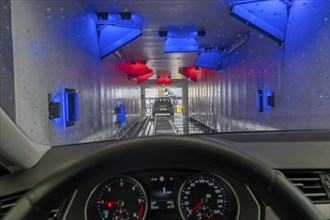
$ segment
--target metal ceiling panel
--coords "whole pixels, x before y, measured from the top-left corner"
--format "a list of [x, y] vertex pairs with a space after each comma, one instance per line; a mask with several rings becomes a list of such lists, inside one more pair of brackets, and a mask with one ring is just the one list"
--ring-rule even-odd
[[[211, 47], [224, 47], [229, 45], [240, 34], [247, 32], [252, 29], [229, 15], [232, 1], [226, 0], [144, 0], [138, 1], [126, 0], [114, 1], [104, 0], [77, 0], [83, 10], [88, 14], [99, 12], [118, 13], [124, 11], [131, 12], [138, 15], [142, 18], [141, 22], [143, 35], [137, 39], [123, 47], [119, 50], [123, 60], [148, 60], [147, 66], [155, 71], [155, 78], [165, 72], [171, 74], [172, 79], [182, 78], [182, 74], [177, 74], [180, 67], [193, 66], [198, 54], [196, 53], [164, 53], [163, 50], [165, 42], [165, 38], [159, 36], [159, 30], [165, 30], [169, 27], [183, 28], [188, 26], [200, 30], [205, 30], [207, 34], [203, 37], [195, 39], [200, 48]], [[103, 62], [110, 62], [106, 58]]]

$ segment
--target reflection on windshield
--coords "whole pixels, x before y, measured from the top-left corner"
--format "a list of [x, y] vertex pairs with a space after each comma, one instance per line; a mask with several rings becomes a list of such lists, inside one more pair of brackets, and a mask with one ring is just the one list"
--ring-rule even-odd
[[[185, 135], [221, 132], [279, 130], [330, 129], [329, 65], [329, 1], [261, 1], [257, 4], [244, 2], [208, 1], [183, 2], [177, 7], [167, 1], [138, 2], [104, 1], [49, 1], [1, 0], [1, 106], [24, 132], [35, 142], [52, 146], [84, 142], [121, 139], [157, 135]], [[155, 105], [154, 100], [158, 97], [168, 97], [171, 101], [165, 105]]]

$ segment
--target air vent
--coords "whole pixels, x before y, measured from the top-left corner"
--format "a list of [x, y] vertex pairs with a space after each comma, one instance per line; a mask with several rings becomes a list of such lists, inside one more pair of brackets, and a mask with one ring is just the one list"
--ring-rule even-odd
[[329, 184], [330, 178], [329, 172], [321, 171], [295, 171], [289, 170], [291, 171], [283, 171], [283, 172], [288, 179], [297, 187], [301, 190], [303, 191], [304, 195], [312, 200], [314, 204], [326, 203], [330, 203], [330, 193]]
[[49, 215], [48, 220], [56, 220], [58, 216], [60, 209], [58, 208], [53, 209], [51, 210]]
[[23, 194], [15, 194], [17, 195], [13, 195], [9, 197], [0, 198], [0, 219], [2, 219], [6, 214], [9, 210], [11, 208], [15, 205], [18, 200], [22, 195]]

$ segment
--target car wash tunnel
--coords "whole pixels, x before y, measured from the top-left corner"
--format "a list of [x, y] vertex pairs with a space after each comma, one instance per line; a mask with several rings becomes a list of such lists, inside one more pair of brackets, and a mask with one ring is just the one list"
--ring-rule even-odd
[[143, 1], [98, 1], [88, 0], [66, 1], [16, 1], [1, 0], [1, 36], [11, 39], [11, 45], [1, 43], [1, 92], [9, 95], [0, 101], [9, 114], [28, 135], [38, 142], [53, 145], [134, 137], [243, 131], [308, 129], [312, 127], [329, 128], [329, 10], [330, 2], [326, 0], [263, 0]]

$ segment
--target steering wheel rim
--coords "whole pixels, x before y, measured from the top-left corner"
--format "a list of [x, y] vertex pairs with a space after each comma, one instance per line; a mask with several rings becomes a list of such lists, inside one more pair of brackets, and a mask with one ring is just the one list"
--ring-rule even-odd
[[[227, 144], [212, 138], [177, 137], [173, 136], [162, 136], [160, 137], [150, 137], [123, 141], [112, 143], [95, 151], [85, 158], [65, 164], [55, 173], [40, 183], [21, 197], [16, 206], [11, 209], [4, 218], [4, 220], [17, 219], [25, 220], [32, 219], [44, 219], [44, 217], [49, 215], [49, 211], [54, 203], [71, 190], [72, 190], [82, 181], [87, 181], [90, 173], [95, 174], [95, 171], [104, 172], [104, 168], [111, 175], [137, 170], [150, 169], [150, 167], [157, 169], [187, 168], [187, 162], [190, 168], [224, 173], [245, 183], [256, 193], [261, 197], [266, 204], [270, 205], [277, 215], [282, 219], [303, 219], [308, 220], [321, 219], [325, 219], [309, 200], [284, 177], [276, 171], [272, 169], [265, 164], [237, 150]], [[126, 162], [125, 166], [121, 165]]]

